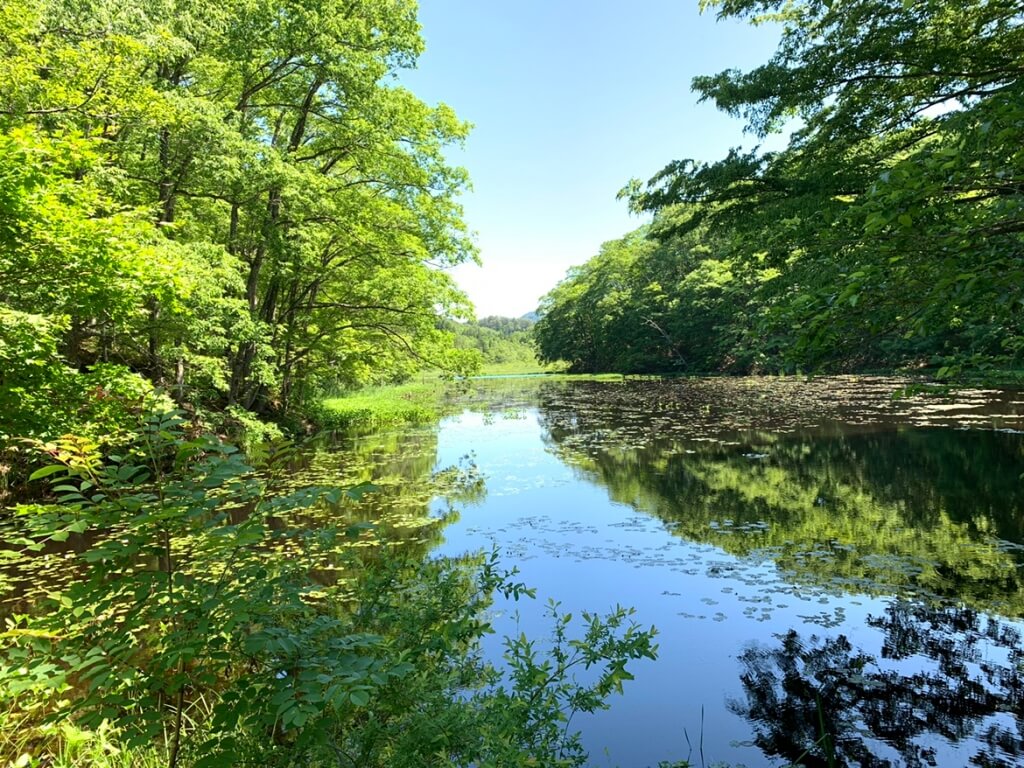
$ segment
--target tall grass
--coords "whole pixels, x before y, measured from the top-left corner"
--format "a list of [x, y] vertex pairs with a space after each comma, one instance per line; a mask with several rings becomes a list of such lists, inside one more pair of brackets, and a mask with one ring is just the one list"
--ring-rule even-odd
[[57, 723], [6, 730], [0, 736], [0, 764], [6, 768], [163, 768], [167, 761], [157, 748], [149, 747], [130, 749], [122, 745], [116, 728], [105, 721], [95, 730], [82, 729], [69, 722]]
[[448, 385], [439, 378], [392, 386], [371, 387], [324, 400], [311, 416], [316, 425], [322, 430], [358, 433], [400, 424], [423, 424], [436, 420], [442, 415]]

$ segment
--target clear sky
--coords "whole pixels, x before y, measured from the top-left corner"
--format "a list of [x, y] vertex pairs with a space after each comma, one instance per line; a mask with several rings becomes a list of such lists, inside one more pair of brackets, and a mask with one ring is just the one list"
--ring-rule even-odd
[[602, 242], [619, 237], [642, 224], [615, 195], [631, 177], [647, 179], [672, 160], [687, 157], [715, 161], [733, 146], [753, 147], [755, 138], [742, 132], [742, 122], [697, 101], [689, 86], [693, 76], [733, 68], [748, 69], [769, 59], [778, 41], [777, 29], [715, 20], [713, 13], [700, 14], [694, 0], [420, 0], [420, 19], [427, 48], [416, 71], [402, 74], [401, 81], [427, 103], [445, 102], [475, 126], [463, 150], [449, 152], [452, 162], [468, 168], [474, 189], [463, 197], [467, 223], [475, 235], [484, 266], [460, 265], [453, 274], [476, 305], [478, 317], [495, 314], [517, 317], [536, 308], [539, 298], [560, 280], [570, 266], [581, 264], [596, 253]]

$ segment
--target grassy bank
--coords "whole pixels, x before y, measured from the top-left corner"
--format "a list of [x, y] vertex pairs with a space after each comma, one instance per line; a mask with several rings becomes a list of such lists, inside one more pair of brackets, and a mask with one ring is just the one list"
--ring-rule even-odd
[[371, 387], [325, 399], [311, 416], [318, 429], [330, 431], [363, 432], [400, 424], [422, 424], [438, 419], [442, 414], [451, 384], [437, 377], [427, 377], [400, 385]]
[[[319, 406], [307, 414], [314, 428], [320, 431], [334, 431], [358, 434], [401, 424], [425, 424], [443, 417], [450, 406], [473, 385], [473, 380], [457, 382], [446, 380], [435, 374], [426, 374], [413, 381], [398, 385], [369, 387], [323, 399]], [[543, 376], [545, 381], [588, 380], [605, 380], [620, 381], [626, 378], [621, 374], [567, 374], [557, 365], [542, 366], [519, 363], [506, 363], [486, 366], [481, 371], [480, 377]]]
[[555, 363], [543, 364], [534, 359], [529, 361], [514, 361], [498, 363], [487, 363], [482, 366], [480, 374], [485, 376], [506, 375], [531, 375], [553, 373], [563, 373], [567, 367], [565, 363]]

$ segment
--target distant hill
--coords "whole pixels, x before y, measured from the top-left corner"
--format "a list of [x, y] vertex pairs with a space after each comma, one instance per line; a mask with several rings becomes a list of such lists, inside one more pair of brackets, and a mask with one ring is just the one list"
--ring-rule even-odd
[[537, 365], [531, 330], [536, 321], [531, 319], [496, 316], [488, 316], [473, 322], [464, 322], [444, 321], [441, 327], [455, 334], [455, 347], [462, 349], [475, 349], [480, 352], [485, 366], [516, 364], [528, 367]]
[[499, 316], [489, 316], [480, 319], [476, 322], [479, 326], [497, 331], [504, 337], [509, 337], [517, 333], [529, 330], [536, 321], [535, 319], [527, 319], [525, 316], [520, 318], [515, 318]]
[[522, 315], [520, 319], [529, 321], [531, 323], [536, 323], [540, 317], [537, 311], [532, 311]]

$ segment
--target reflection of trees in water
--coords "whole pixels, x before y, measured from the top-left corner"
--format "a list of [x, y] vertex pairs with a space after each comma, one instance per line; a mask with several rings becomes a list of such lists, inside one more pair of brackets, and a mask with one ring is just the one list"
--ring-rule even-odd
[[371, 523], [381, 537], [391, 542], [401, 542], [409, 548], [424, 553], [441, 541], [441, 526], [428, 515], [431, 499], [440, 496], [462, 501], [476, 499], [483, 493], [478, 477], [457, 467], [435, 472], [437, 457], [437, 429], [390, 430], [338, 443], [327, 443], [314, 450], [300, 452], [282, 491], [312, 485], [335, 487], [352, 487], [364, 483], [372, 484], [374, 490], [355, 499], [343, 498], [339, 503], [303, 511], [290, 517], [287, 524], [302, 528], [315, 529], [327, 526], [343, 526], [355, 523]]
[[[442, 541], [444, 526], [459, 519], [453, 505], [479, 503], [487, 495], [483, 480], [472, 465], [465, 461], [437, 472], [438, 440], [436, 427], [388, 431], [344, 441], [321, 440], [298, 449], [278, 447], [278, 455], [268, 464], [269, 453], [262, 455], [257, 473], [267, 485], [267, 498], [282, 497], [308, 488], [345, 489], [371, 483], [374, 492], [339, 494], [337, 501], [327, 501], [322, 495], [310, 494], [308, 505], [297, 500], [293, 509], [286, 505], [265, 519], [269, 532], [265, 549], [286, 558], [301, 554], [305, 562], [317, 562], [311, 574], [321, 584], [333, 584], [353, 578], [352, 562], [377, 560], [380, 542], [401, 545], [403, 553], [413, 559], [422, 558]], [[28, 612], [41, 595], [60, 588], [81, 575], [68, 553], [82, 554], [111, 533], [103, 530], [75, 535], [14, 566], [0, 564], [0, 622], [7, 614]], [[254, 499], [225, 510], [235, 525], [251, 515], [256, 504]], [[431, 502], [437, 498], [449, 504], [446, 514], [431, 515]], [[140, 567], [155, 567], [156, 560], [140, 560]]]
[[[932, 609], [900, 600], [891, 604], [884, 615], [868, 621], [885, 634], [880, 658], [854, 648], [845, 636], [821, 639], [815, 636], [804, 639], [794, 629], [779, 637], [778, 647], [749, 647], [740, 657], [746, 700], [732, 702], [730, 708], [750, 721], [757, 746], [770, 756], [802, 761], [805, 765], [828, 765], [829, 745], [839, 766], [930, 766], [941, 760], [935, 739], [966, 746], [971, 764], [981, 766], [1013, 766], [1024, 756], [1024, 679], [1020, 668], [1024, 660], [1019, 629], [962, 606]], [[830, 745], [821, 737], [823, 725]]]
[[779, 637], [778, 646], [749, 648], [740, 656], [746, 698], [731, 707], [749, 720], [759, 747], [769, 756], [811, 765], [829, 765], [830, 747], [839, 766], [942, 765], [1010, 766], [1024, 763], [1024, 657], [1019, 629], [989, 615], [1024, 616], [1024, 582], [1020, 544], [1024, 542], [1024, 486], [1020, 482], [1024, 443], [1019, 434], [911, 428], [895, 424], [853, 427], [834, 424], [801, 431], [794, 423], [783, 433], [758, 430], [752, 418], [738, 430], [726, 424], [716, 433], [702, 412], [695, 415], [700, 431], [689, 434], [634, 391], [615, 408], [598, 403], [551, 399], [540, 412], [550, 449], [589, 480], [606, 487], [613, 499], [659, 517], [670, 531], [688, 540], [712, 543], [738, 556], [766, 552], [793, 582], [861, 594], [917, 596], [920, 601], [900, 600], [868, 622], [883, 638], [876, 656], [843, 637], [819, 637], [792, 631]]
[[888, 594], [910, 590], [940, 598], [951, 597], [1007, 615], [1024, 615], [1024, 588], [1019, 553], [996, 541], [1024, 542], [1024, 488], [1019, 481], [1024, 445], [1019, 435], [944, 429], [898, 429], [852, 432], [838, 425], [809, 432], [781, 435], [753, 431], [732, 435], [733, 443], [663, 439], [637, 427], [624, 438], [611, 409], [573, 409], [564, 404], [541, 411], [550, 449], [590, 480], [608, 488], [611, 498], [662, 518], [673, 533], [688, 540], [712, 543], [737, 556], [766, 551], [794, 581], [859, 593]]
[[688, 440], [680, 436], [666, 438], [653, 416], [640, 423], [635, 413], [628, 416], [611, 409], [574, 408], [561, 404], [543, 409], [541, 419], [551, 445], [574, 464], [587, 463], [611, 486], [626, 493], [637, 481], [664, 498], [726, 490], [729, 480], [760, 483], [759, 494], [743, 493], [742, 485], [732, 484], [736, 495], [719, 500], [725, 511], [741, 514], [744, 519], [756, 519], [758, 500], [777, 507], [777, 502], [836, 503], [835, 492], [852, 489], [867, 491], [879, 504], [895, 507], [910, 522], [925, 525], [937, 523], [945, 511], [957, 522], [980, 525], [1006, 539], [1024, 542], [1024, 490], [1018, 480], [1024, 457], [1024, 442], [1018, 434], [933, 428], [831, 425], [808, 431], [773, 432], [755, 428], [738, 432], [724, 429], [721, 435]]

